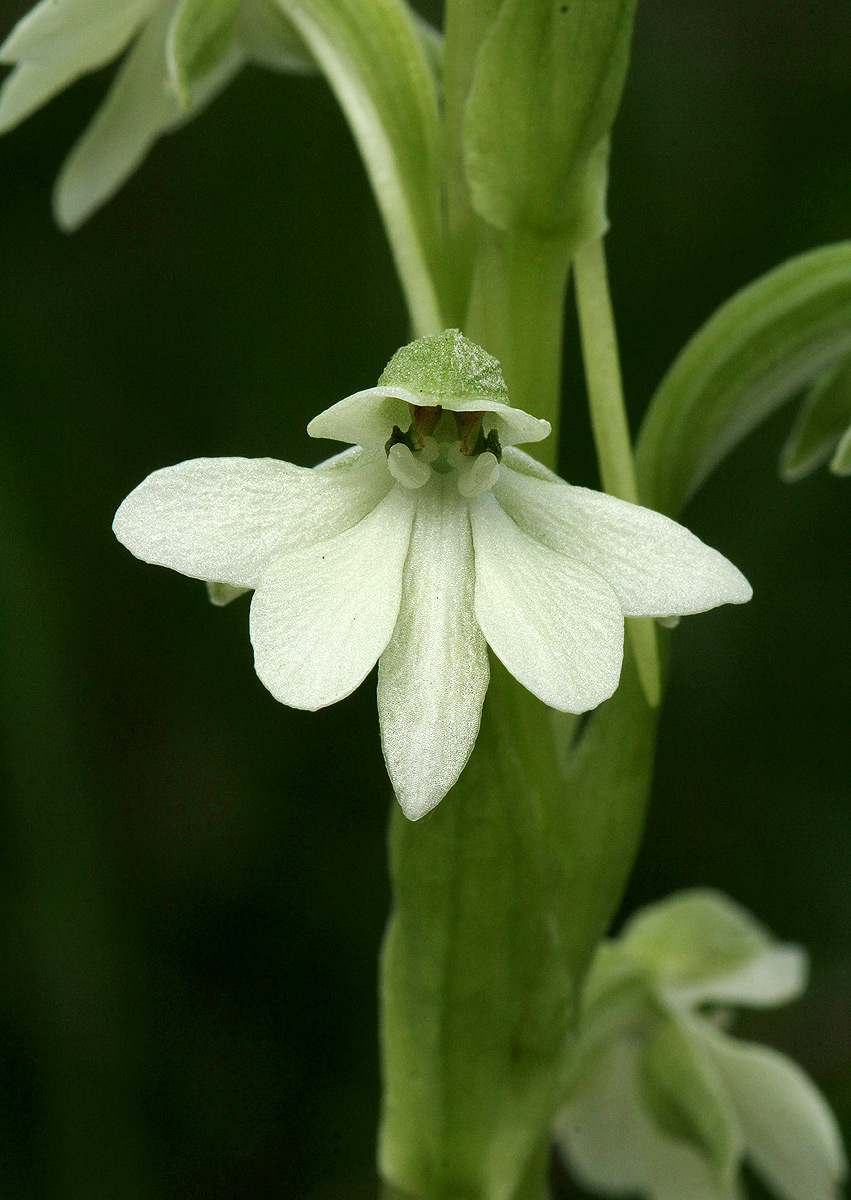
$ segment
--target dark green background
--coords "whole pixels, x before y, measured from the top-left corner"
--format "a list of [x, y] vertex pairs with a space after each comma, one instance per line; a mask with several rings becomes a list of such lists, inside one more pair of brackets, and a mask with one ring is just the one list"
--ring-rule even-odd
[[[109, 532], [115, 506], [152, 469], [198, 455], [276, 456], [310, 465], [324, 452], [303, 430], [311, 415], [374, 380], [408, 329], [381, 227], [352, 141], [324, 83], [247, 71], [199, 121], [162, 143], [118, 198], [73, 238], [52, 226], [48, 195], [61, 159], [103, 94], [105, 78], [86, 80], [0, 142], [0, 726], [4, 791], [0, 829], [0, 1194], [7, 1200], [373, 1198], [373, 1140], [378, 1104], [375, 961], [389, 899], [383, 849], [389, 794], [379, 751], [373, 682], [343, 703], [314, 716], [278, 707], [253, 675], [245, 600], [215, 611], [198, 583], [135, 562]], [[795, 1052], [848, 1118], [851, 1113], [851, 786], [849, 782], [851, 483], [821, 473], [793, 488], [777, 481], [775, 462], [792, 411], [777, 415], [710, 481], [685, 518], [700, 536], [732, 557], [755, 585], [752, 604], [686, 620], [677, 634], [650, 824], [626, 904], [631, 908], [684, 885], [718, 885], [813, 954], [813, 983], [807, 998], [786, 1013], [747, 1018], [748, 1031]], [[642, 0], [630, 77], [614, 145], [609, 248], [633, 423], [682, 342], [732, 290], [795, 252], [851, 236], [851, 6], [843, 0]], [[567, 337], [564, 473], [575, 482], [595, 484], [572, 316]], [[3, 31], [28, 7], [22, 0], [0, 0]]]

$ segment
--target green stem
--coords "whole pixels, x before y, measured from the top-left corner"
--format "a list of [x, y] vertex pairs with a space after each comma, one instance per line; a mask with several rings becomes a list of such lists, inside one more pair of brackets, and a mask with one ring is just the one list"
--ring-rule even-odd
[[464, 162], [463, 139], [464, 114], [479, 48], [502, 4], [502, 0], [446, 0], [444, 27], [444, 73], [443, 78], [444, 108], [445, 206], [447, 239], [452, 251], [455, 311], [452, 316], [452, 323], [462, 323], [466, 310], [477, 241], [477, 221], [471, 206]]
[[524, 234], [506, 234], [489, 227], [482, 231], [465, 332], [501, 361], [512, 404], [551, 422], [553, 435], [529, 449], [552, 469], [557, 461], [560, 414], [564, 296], [570, 260], [567, 244]]
[[[583, 241], [574, 254], [574, 273], [578, 312], [592, 426], [603, 488], [610, 494], [632, 503], [638, 503], [638, 491], [633, 453], [625, 406], [614, 318], [609, 288], [604, 247], [602, 237]], [[654, 624], [650, 618], [628, 618], [627, 629], [635, 655], [638, 672], [648, 702], [654, 707], [659, 704], [661, 685], [658, 651]]]

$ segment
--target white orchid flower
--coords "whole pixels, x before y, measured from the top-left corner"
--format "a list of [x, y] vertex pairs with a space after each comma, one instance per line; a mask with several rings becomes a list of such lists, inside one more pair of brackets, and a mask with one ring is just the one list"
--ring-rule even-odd
[[131, 46], [98, 113], [62, 168], [54, 195], [55, 214], [61, 227], [73, 230], [112, 196], [138, 166], [158, 137], [196, 116], [248, 60], [282, 70], [311, 70], [311, 56], [273, 0], [119, 0], [41, 0], [15, 27], [0, 49], [0, 62], [14, 67], [0, 90], [0, 133], [11, 129], [78, 78], [105, 65]]
[[415, 342], [397, 352], [376, 387], [351, 395], [313, 419], [308, 433], [355, 446], [311, 470], [268, 459], [198, 459], [152, 473], [121, 505], [114, 521], [115, 534], [137, 557], [198, 578], [254, 591], [250, 623], [257, 675], [280, 702], [313, 711], [351, 694], [379, 660], [378, 705], [385, 760], [397, 796], [406, 814], [416, 820], [436, 805], [459, 777], [475, 742], [489, 676], [487, 645], [523, 685], [552, 708], [578, 713], [596, 707], [616, 689], [621, 669], [624, 615], [681, 615], [751, 598], [751, 588], [737, 569], [681, 526], [655, 512], [565, 483], [514, 446], [546, 438], [550, 424], [510, 406], [498, 362], [454, 330]]
[[787, 1057], [764, 1046], [740, 1041], [723, 1031], [732, 1006], [768, 1007], [785, 1003], [802, 994], [806, 980], [806, 957], [798, 947], [778, 945], [752, 917], [719, 893], [700, 891], [682, 893], [645, 910], [627, 926], [622, 939], [602, 945], [587, 982], [574, 1086], [568, 1103], [556, 1121], [556, 1139], [570, 1168], [584, 1186], [611, 1196], [639, 1195], [650, 1200], [734, 1200], [741, 1195], [741, 1165], [747, 1159], [780, 1200], [835, 1200], [847, 1170], [840, 1134], [829, 1107], [806, 1074]]

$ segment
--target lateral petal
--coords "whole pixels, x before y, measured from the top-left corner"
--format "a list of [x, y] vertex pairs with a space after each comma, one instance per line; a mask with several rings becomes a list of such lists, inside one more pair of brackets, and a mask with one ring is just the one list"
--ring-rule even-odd
[[321, 468], [306, 469], [272, 459], [215, 458], [195, 459], [152, 473], [125, 499], [115, 516], [113, 528], [118, 539], [140, 560], [169, 567], [193, 578], [228, 583], [237, 587], [253, 587], [268, 566], [285, 552], [299, 550], [357, 524], [386, 494], [394, 482], [382, 461], [366, 459], [356, 450]]
[[410, 423], [410, 405], [420, 407], [441, 407], [448, 412], [484, 414], [482, 428], [485, 433], [496, 428], [502, 447], [512, 446], [518, 442], [540, 441], [550, 435], [551, 427], [548, 422], [495, 400], [481, 397], [467, 398], [442, 395], [436, 396], [413, 391], [403, 386], [381, 385], [352, 394], [316, 416], [308, 426], [309, 436], [328, 438], [360, 445], [373, 451], [383, 447], [395, 423], [405, 431]]
[[406, 431], [411, 419], [408, 405], [422, 403], [422, 398], [402, 388], [375, 387], [357, 392], [339, 401], [313, 418], [307, 426], [308, 435], [315, 438], [324, 438], [355, 444], [375, 452], [383, 450], [393, 426], [397, 424]]
[[339, 535], [284, 555], [269, 567], [258, 582], [251, 607], [250, 631], [255, 653], [255, 670], [263, 683], [281, 703], [313, 711], [344, 698], [362, 682], [388, 644], [399, 612], [403, 569], [410, 542], [416, 499], [409, 490], [396, 486], [364, 519]]
[[456, 782], [471, 753], [478, 731], [489, 674], [486, 643], [474, 615], [474, 556], [467, 503], [462, 502], [453, 478], [437, 480], [420, 494], [402, 586], [402, 601], [393, 635], [379, 662], [378, 700], [384, 755], [396, 795], [406, 815], [414, 821], [432, 809]]
[[558, 552], [523, 532], [489, 492], [471, 501], [470, 507], [475, 553], [475, 615], [489, 645], [519, 682], [554, 709], [579, 713], [593, 708], [613, 694], [619, 681], [623, 647], [623, 618], [617, 598], [605, 579], [577, 559]]
[[494, 490], [500, 503], [523, 530], [555, 550], [578, 558], [605, 578], [619, 598], [625, 616], [654, 616], [683, 615], [704, 611], [724, 603], [741, 603], [750, 599], [753, 591], [740, 571], [717, 551], [707, 546], [683, 526], [654, 511], [599, 492], [566, 484], [554, 476], [548, 479], [512, 468], [528, 456], [514, 449], [505, 458], [500, 479]]
[[835, 1200], [848, 1169], [837, 1124], [825, 1100], [805, 1073], [784, 1055], [766, 1047], [739, 1042], [716, 1032], [706, 1035], [705, 1042], [737, 1114], [745, 1139], [748, 1155], [770, 1186], [784, 1200]]

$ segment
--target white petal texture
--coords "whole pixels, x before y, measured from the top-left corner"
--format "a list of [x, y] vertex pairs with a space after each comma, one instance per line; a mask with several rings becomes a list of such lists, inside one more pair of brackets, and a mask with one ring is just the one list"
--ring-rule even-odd
[[486, 644], [473, 612], [474, 568], [468, 507], [459, 503], [454, 479], [444, 477], [419, 498], [409, 554], [403, 579], [402, 601], [396, 628], [379, 664], [378, 701], [385, 759], [398, 801], [409, 818], [419, 819], [441, 800], [462, 772], [476, 739], [489, 673]]
[[[580, 714], [607, 700], [618, 686], [623, 652], [624, 612], [683, 613], [750, 594], [746, 583], [726, 560], [660, 515], [564, 484], [510, 443], [547, 436], [549, 425], [510, 406], [498, 363], [454, 329], [398, 350], [377, 387], [351, 395], [313, 418], [308, 433], [354, 444], [352, 448], [310, 471], [274, 460], [198, 459], [153, 473], [122, 503], [114, 522], [115, 534], [137, 557], [209, 582], [213, 602], [226, 603], [242, 589], [254, 589], [250, 628], [258, 676], [279, 701], [298, 708], [315, 709], [337, 701], [356, 688], [379, 658], [378, 706], [385, 760], [400, 804], [411, 819], [422, 817], [441, 800], [463, 771], [476, 739], [489, 674], [487, 645], [521, 684], [554, 709]], [[754, 953], [725, 962], [723, 974], [741, 967]], [[733, 982], [739, 990], [762, 986], [752, 980]], [[667, 982], [692, 984], [703, 979], [677, 978]]]
[[74, 229], [115, 193], [160, 135], [192, 119], [215, 97], [247, 59], [281, 70], [312, 71], [313, 59], [275, 0], [242, 0], [231, 42], [221, 58], [179, 98], [168, 76], [167, 37], [179, 0], [42, 0], [15, 27], [0, 50], [0, 62], [15, 66], [0, 90], [0, 134], [13, 127], [78, 78], [117, 57], [136, 38], [116, 76], [106, 100], [64, 165], [53, 197], [58, 223], [67, 230]]
[[839, 1131], [826, 1102], [802, 1070], [784, 1056], [763, 1046], [740, 1042], [721, 1030], [713, 1014], [701, 1011], [697, 1005], [767, 1005], [791, 999], [803, 988], [807, 956], [796, 947], [779, 945], [753, 916], [716, 891], [697, 889], [676, 894], [637, 913], [618, 939], [604, 943], [596, 956], [586, 985], [576, 1063], [577, 1077], [566, 1108], [556, 1119], [555, 1134], [569, 1162], [584, 1182], [609, 1194], [640, 1193], [652, 1200], [707, 1200], [739, 1194], [742, 1161], [749, 1161], [779, 1200], [836, 1200], [847, 1169]]
[[382, 461], [367, 461], [357, 451], [341, 456], [317, 471], [270, 459], [196, 459], [154, 472], [127, 497], [116, 514], [113, 527], [118, 540], [143, 561], [169, 567], [193, 578], [227, 583], [239, 587], [253, 587], [272, 561], [287, 552], [302, 549], [355, 525], [386, 495], [393, 483]]
[[606, 578], [617, 596], [625, 616], [658, 616], [695, 614], [725, 603], [740, 603], [751, 599], [752, 589], [740, 572], [729, 561], [677, 523], [652, 510], [595, 491], [566, 484], [556, 476], [546, 479], [510, 469], [510, 464], [527, 457], [515, 449], [507, 459], [494, 495], [522, 529], [553, 549], [578, 558]]
[[409, 405], [420, 403], [418, 396], [403, 389], [372, 388], [352, 394], [320, 413], [310, 421], [307, 428], [309, 435], [315, 438], [324, 438], [358, 445], [369, 451], [382, 451], [394, 424], [406, 429], [411, 419]]
[[161, 4], [123, 63], [103, 105], [63, 166], [55, 189], [54, 206], [57, 222], [67, 230], [74, 230], [115, 193], [137, 167], [161, 134], [184, 123], [199, 112], [225, 85], [243, 63], [242, 53], [234, 46], [214, 71], [193, 87], [189, 108], [182, 108], [169, 82], [166, 53], [166, 42], [173, 4]]
[[343, 699], [361, 683], [389, 642], [399, 613], [403, 569], [408, 551], [416, 502], [413, 493], [396, 486], [362, 521], [336, 536], [292, 552], [276, 560], [261, 576], [251, 606], [250, 629], [258, 677], [279, 701], [293, 707], [314, 710]]
[[48, 0], [43, 1], [19, 22], [0, 50], [0, 62], [17, 65], [0, 90], [0, 133], [13, 127], [79, 77], [102, 66], [122, 51], [153, 8], [153, 0]]
[[512, 446], [517, 442], [533, 442], [545, 439], [552, 430], [549, 423], [498, 401], [483, 399], [468, 400], [439, 397], [398, 386], [381, 385], [349, 396], [318, 415], [307, 425], [310, 436], [343, 441], [376, 450], [383, 446], [393, 425], [407, 428], [411, 419], [409, 405], [430, 408], [440, 406], [447, 412], [484, 414], [483, 430], [497, 429], [502, 446]]
[[715, 889], [687, 889], [641, 910], [625, 927], [619, 943], [630, 957], [650, 968], [663, 992], [681, 1007], [694, 1007], [703, 1003], [747, 1005], [753, 1007], [768, 1007], [790, 1001], [802, 993], [806, 985], [807, 957], [800, 947], [778, 944], [766, 928], [744, 909]]
[[803, 1071], [786, 1057], [766, 1047], [737, 1042], [720, 1034], [710, 1034], [705, 1043], [735, 1109], [746, 1141], [748, 1156], [781, 1200], [835, 1200], [848, 1170], [835, 1118], [823, 1098]]
[[475, 555], [475, 615], [488, 643], [510, 672], [530, 691], [553, 708], [577, 713], [591, 709], [612, 695], [619, 680], [623, 646], [623, 619], [617, 597], [604, 579], [580, 561], [555, 551], [524, 533], [488, 492], [472, 501], [470, 507]]
[[617, 1041], [602, 1051], [596, 1064], [579, 1085], [569, 1105], [560, 1114], [553, 1132], [578, 1179], [586, 1186], [613, 1195], [640, 1195], [656, 1200], [731, 1200], [731, 1193], [723, 1189], [714, 1178], [707, 1162], [688, 1143], [668, 1137], [653, 1121], [644, 1107], [639, 1076], [639, 1048], [627, 1041]]
[[807, 955], [801, 948], [794, 946], [772, 946], [736, 970], [687, 985], [681, 985], [668, 989], [681, 1005], [692, 1007], [702, 1004], [731, 1005], [761, 1008], [785, 1004], [800, 996], [806, 987], [808, 968]]

